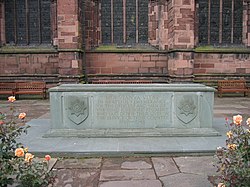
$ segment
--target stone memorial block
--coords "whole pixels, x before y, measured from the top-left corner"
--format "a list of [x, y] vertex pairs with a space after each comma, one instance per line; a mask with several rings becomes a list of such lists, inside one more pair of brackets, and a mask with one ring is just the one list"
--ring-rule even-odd
[[80, 84], [69, 84], [56, 87], [50, 89], [51, 119], [52, 124], [51, 129], [46, 136], [66, 136], [89, 137], [117, 137], [140, 136], [210, 136], [219, 135], [216, 131], [212, 129], [213, 115], [213, 105], [214, 89], [200, 84], [140, 84], [136, 85], [130, 84], [124, 84], [120, 85], [114, 84], [100, 85], [90, 84], [86, 85]]

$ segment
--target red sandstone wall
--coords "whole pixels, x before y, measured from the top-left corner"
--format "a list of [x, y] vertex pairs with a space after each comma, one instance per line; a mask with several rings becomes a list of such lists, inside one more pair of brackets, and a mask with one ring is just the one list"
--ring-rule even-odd
[[175, 49], [185, 49], [194, 47], [194, 41], [195, 35], [194, 37], [195, 15], [195, 7], [194, 0], [177, 0], [173, 1], [151, 1], [149, 8], [149, 42], [151, 45], [159, 47], [160, 50]]
[[216, 73], [229, 74], [249, 74], [250, 72], [250, 54], [220, 54], [200, 53], [196, 53], [194, 56], [194, 74], [212, 74]]
[[168, 49], [169, 41], [168, 42], [169, 38], [169, 22], [171, 19], [169, 16], [169, 4], [171, 7], [171, 3], [169, 3], [170, 1], [163, 2], [157, 1], [150, 1], [149, 8], [149, 21], [148, 25], [149, 33], [148, 31], [149, 43], [152, 45], [157, 47], [161, 50], [165, 50]]
[[88, 74], [142, 74], [146, 73], [159, 74], [166, 74], [167, 72], [167, 55], [159, 53], [87, 53], [86, 56], [86, 69]]
[[65, 0], [60, 0], [57, 4], [58, 16], [57, 21], [58, 19], [58, 46], [59, 48], [70, 49], [74, 48], [75, 49], [81, 47], [81, 43], [79, 41], [79, 28], [80, 24], [78, 18], [78, 4], [70, 2], [71, 1]]
[[194, 47], [194, 35], [195, 15], [195, 5], [194, 0], [175, 0], [173, 5], [174, 7], [173, 14], [174, 12], [174, 25], [173, 48], [176, 49], [189, 49]]
[[168, 13], [168, 9], [167, 2], [162, 3], [159, 7], [159, 12], [160, 16], [159, 23], [159, 49], [163, 50], [167, 50], [168, 48], [169, 43], [168, 42], [168, 30], [169, 30], [168, 26], [169, 18]]
[[148, 25], [149, 29], [148, 33], [149, 43], [154, 46], [158, 46], [159, 41], [158, 40], [158, 35], [159, 29], [158, 31], [159, 18], [159, 14], [158, 10], [159, 10], [158, 2], [156, 1], [150, 1], [149, 10], [149, 20]]
[[58, 22], [58, 47], [59, 51], [58, 58], [59, 56], [58, 63], [58, 71], [60, 75], [60, 83], [75, 82], [79, 82], [78, 78], [82, 73], [82, 65], [83, 61], [81, 53], [82, 45], [82, 38], [81, 29], [82, 25], [80, 21], [81, 21], [79, 14], [81, 11], [81, 4], [77, 1], [61, 0], [57, 2]]
[[85, 49], [88, 50], [89, 50], [94, 47], [98, 46], [98, 45], [100, 41], [100, 16], [99, 3], [98, 1], [90, 0], [86, 0], [85, 5], [85, 11], [84, 9], [85, 15]]
[[[161, 52], [157, 53], [94, 53], [88, 52], [86, 55], [86, 64], [85, 68], [88, 74], [102, 75], [129, 74], [133, 75], [154, 74], [158, 75], [163, 74], [170, 74], [171, 77], [176, 79], [181, 78], [188, 80], [195, 74], [222, 74], [226, 73], [237, 74], [250, 74], [250, 54], [219, 54], [203, 53], [181, 52], [172, 52], [167, 55]], [[68, 77], [83, 74], [83, 56], [81, 52], [82, 46], [82, 21], [79, 15], [81, 11], [81, 5], [80, 1], [56, 0], [52, 6], [52, 25], [54, 45], [58, 47], [58, 54], [0, 54], [0, 75], [8, 77], [8, 75], [48, 75], [53, 74]], [[195, 42], [195, 33], [194, 29], [195, 25], [195, 0], [176, 0], [160, 1], [151, 0], [149, 8], [149, 43], [154, 46], [158, 46], [160, 50], [177, 49], [193, 49]], [[87, 50], [98, 45], [100, 38], [99, 1], [91, 0], [87, 0], [85, 10], [85, 19], [86, 48]], [[243, 42], [246, 46], [250, 46], [250, 0], [245, 0], [243, 9]], [[3, 45], [5, 41], [4, 28], [4, 4], [0, 2], [0, 30], [1, 42]]]
[[15, 54], [1, 54], [0, 57], [0, 65], [1, 63], [0, 70], [0, 74], [3, 75], [24, 74], [58, 74], [58, 55], [56, 54], [19, 54], [13, 55]]
[[169, 73], [172, 78], [173, 79], [177, 79], [174, 81], [192, 81], [193, 69], [193, 56], [192, 52], [173, 52], [169, 54], [169, 58], [168, 63]]

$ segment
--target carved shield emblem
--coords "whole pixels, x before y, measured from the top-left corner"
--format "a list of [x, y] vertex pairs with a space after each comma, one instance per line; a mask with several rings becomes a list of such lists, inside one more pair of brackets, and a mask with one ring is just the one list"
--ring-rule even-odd
[[184, 123], [187, 124], [189, 123], [196, 118], [197, 114], [198, 100], [198, 96], [196, 95], [183, 95], [185, 96], [181, 96], [177, 99], [176, 114], [177, 118]]
[[88, 98], [86, 97], [76, 97], [72, 96], [69, 98], [67, 110], [67, 115], [70, 120], [77, 125], [78, 125], [85, 121], [87, 118], [89, 114]]

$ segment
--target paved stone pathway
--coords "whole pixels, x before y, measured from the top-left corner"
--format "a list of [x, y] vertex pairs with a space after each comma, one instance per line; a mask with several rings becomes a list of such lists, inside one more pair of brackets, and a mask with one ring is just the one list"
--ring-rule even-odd
[[63, 159], [58, 160], [53, 169], [57, 176], [55, 183], [55, 186], [80, 187], [174, 187], [206, 187], [212, 186], [207, 177], [216, 173], [215, 168], [213, 165], [213, 156], [203, 156], [201, 157], [124, 157], [102, 158]]

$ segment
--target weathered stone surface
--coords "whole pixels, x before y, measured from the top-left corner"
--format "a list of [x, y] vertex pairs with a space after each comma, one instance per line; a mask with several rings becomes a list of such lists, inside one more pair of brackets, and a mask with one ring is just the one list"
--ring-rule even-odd
[[101, 173], [100, 177], [100, 181], [108, 181], [125, 180], [151, 180], [156, 179], [156, 178], [155, 174], [153, 170], [102, 170]]
[[136, 181], [112, 181], [100, 183], [99, 187], [162, 187], [161, 182], [158, 180], [138, 180]]
[[105, 158], [103, 159], [103, 163], [102, 168], [106, 170], [117, 169], [121, 169], [121, 165], [123, 161], [124, 163], [124, 159], [120, 157], [116, 158], [111, 158], [113, 159], [109, 158]]
[[[179, 168], [182, 173], [189, 173], [201, 175], [206, 175], [204, 176], [216, 174], [216, 169], [213, 165], [214, 161], [212, 156], [203, 156], [201, 157], [180, 157], [174, 158], [175, 161]], [[197, 167], [198, 166], [200, 167]]]
[[176, 174], [163, 177], [160, 177], [161, 182], [162, 180], [163, 186], [164, 187], [210, 187], [211, 185], [207, 179], [207, 176], [202, 175], [190, 174], [182, 173], [178, 173], [180, 174]]
[[177, 166], [174, 162], [172, 158], [168, 157], [153, 157], [152, 160], [154, 167], [156, 173], [158, 177], [159, 177], [175, 174], [180, 172]]
[[73, 187], [77, 186], [78, 187], [97, 187], [98, 184], [99, 174], [98, 170], [71, 169], [60, 169], [54, 171], [57, 177], [55, 181], [54, 186], [58, 186]]
[[81, 169], [95, 169], [100, 168], [101, 164], [101, 158], [91, 158], [87, 159], [65, 159], [61, 160], [56, 163], [55, 168], [60, 169], [58, 168]]
[[137, 161], [133, 162], [125, 161], [127, 162], [123, 162], [121, 166], [122, 169], [151, 169], [152, 167], [152, 166], [144, 161]]
[[[146, 164], [150, 164], [150, 160], [149, 158], [131, 157], [115, 157], [113, 158], [104, 158], [103, 160], [102, 169], [109, 170], [114, 170], [125, 169], [127, 168], [122, 168], [122, 165], [125, 163], [130, 163], [132, 168], [134, 164], [132, 163], [143, 162], [146, 166]], [[150, 168], [146, 168], [148, 169], [152, 168], [152, 165]], [[135, 168], [133, 169], [138, 169], [136, 168]]]

